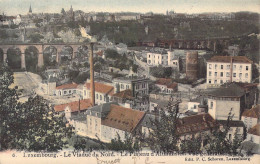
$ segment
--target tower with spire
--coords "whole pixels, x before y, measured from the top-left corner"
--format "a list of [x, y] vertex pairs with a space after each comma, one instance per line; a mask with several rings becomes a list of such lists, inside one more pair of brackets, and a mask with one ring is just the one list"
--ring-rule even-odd
[[29, 10], [28, 15], [32, 15], [32, 12], [31, 3], [30, 6]]

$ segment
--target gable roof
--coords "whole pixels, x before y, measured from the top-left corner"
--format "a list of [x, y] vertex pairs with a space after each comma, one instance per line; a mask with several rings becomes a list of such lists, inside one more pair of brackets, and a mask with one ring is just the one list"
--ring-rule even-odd
[[[94, 86], [95, 84], [95, 91], [98, 92], [110, 95], [111, 97], [114, 93], [114, 87], [112, 86], [97, 82], [95, 82]], [[86, 83], [86, 88], [89, 89], [90, 89], [90, 83]]]
[[163, 85], [167, 86], [167, 88], [175, 89], [176, 88], [178, 84], [172, 81], [172, 79], [163, 78], [159, 78], [158, 80], [157, 78], [156, 84], [159, 85]]
[[131, 89], [129, 89], [122, 91], [114, 94], [114, 95], [112, 96], [124, 99], [134, 99], [133, 95], [132, 97], [132, 93]]
[[240, 87], [237, 85], [233, 85], [231, 86], [223, 86], [219, 88], [213, 89], [206, 93], [210, 96], [217, 97], [242, 97], [245, 93], [244, 89]]
[[214, 119], [208, 114], [202, 114], [198, 115], [195, 115], [182, 118], [178, 120], [177, 125], [177, 133], [183, 135], [181, 134], [191, 133], [195, 133], [204, 131], [209, 130], [210, 130], [218, 125]]
[[66, 84], [56, 87], [56, 89], [76, 89], [78, 85], [79, 84], [73, 83], [69, 84]]
[[65, 110], [66, 107], [69, 107], [71, 111], [71, 112], [75, 112], [80, 110], [84, 110], [88, 109], [88, 108], [93, 106], [90, 99], [83, 99], [83, 100], [71, 102], [69, 103], [57, 105], [54, 106], [54, 110], [57, 112], [61, 112]]
[[248, 133], [255, 135], [260, 136], [260, 124], [259, 123], [255, 125], [255, 126], [248, 130]]
[[145, 112], [140, 111], [127, 108], [119, 106], [120, 105], [111, 104], [110, 111], [107, 116], [103, 119], [102, 118], [101, 124], [107, 126], [111, 127], [128, 132], [133, 132], [136, 128], [140, 121], [141, 121], [145, 114]]
[[260, 104], [259, 104], [255, 106], [250, 109], [247, 110], [243, 112], [242, 116], [247, 117], [249, 117], [258, 118], [256, 119], [260, 118]]
[[244, 56], [231, 56], [233, 57], [229, 56], [213, 56], [212, 58], [207, 61], [210, 62], [217, 62], [226, 63], [230, 63], [231, 61], [231, 57], [233, 61], [233, 63], [247, 63], [249, 64], [254, 63], [246, 57]]

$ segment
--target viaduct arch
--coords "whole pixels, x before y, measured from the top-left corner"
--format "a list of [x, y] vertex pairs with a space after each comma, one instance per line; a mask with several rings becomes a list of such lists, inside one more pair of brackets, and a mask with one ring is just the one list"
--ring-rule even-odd
[[[56, 61], [58, 64], [61, 60], [61, 57], [60, 53], [64, 47], [68, 46], [72, 48], [72, 58], [75, 58], [76, 53], [79, 47], [84, 46], [85, 46], [85, 44], [79, 43], [62, 43], [56, 44], [58, 43], [53, 44], [49, 43], [34, 43], [30, 44], [24, 43], [18, 44], [20, 43], [13, 43], [9, 44], [0, 44], [0, 48], [2, 52], [2, 54], [4, 55], [0, 55], [0, 57], [2, 56], [3, 59], [0, 59], [5, 62], [6, 62], [7, 58], [7, 53], [8, 49], [16, 49], [18, 48], [21, 52], [21, 68], [24, 69], [26, 68], [25, 53], [26, 49], [27, 49], [30, 47], [34, 47], [37, 49], [38, 53], [38, 57], [37, 66], [40, 67], [44, 66], [43, 52], [45, 49], [46, 48], [51, 46], [56, 48], [57, 52], [56, 57]], [[87, 46], [89, 46], [88, 44]]]

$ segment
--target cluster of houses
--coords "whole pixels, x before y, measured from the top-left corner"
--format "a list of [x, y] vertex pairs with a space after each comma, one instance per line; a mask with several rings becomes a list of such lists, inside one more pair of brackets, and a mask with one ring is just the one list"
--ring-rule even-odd
[[[152, 133], [155, 127], [152, 120], [159, 119], [162, 109], [167, 115], [167, 106], [169, 102], [175, 103], [180, 100], [173, 95], [178, 91], [178, 84], [171, 79], [163, 78], [159, 78], [153, 82], [149, 79], [144, 77], [127, 76], [114, 78], [110, 82], [104, 81], [95, 81], [95, 104], [92, 104], [91, 87], [89, 80], [84, 84], [65, 84], [60, 86], [56, 86], [50, 93], [54, 96], [63, 96], [75, 94], [80, 95], [81, 99], [77, 101], [67, 103], [54, 106], [55, 111], [59, 113], [65, 113], [66, 120], [74, 127], [76, 134], [94, 139], [98, 139], [104, 142], [109, 142], [114, 139], [119, 135], [123, 141], [127, 135], [143, 135], [147, 137]], [[231, 115], [233, 120], [229, 122], [230, 128], [227, 138], [233, 140], [236, 134], [244, 139], [256, 144], [260, 144], [259, 124], [260, 110], [258, 103], [258, 84], [251, 83], [252, 79], [252, 61], [244, 57], [239, 56], [235, 57], [215, 56], [207, 61], [207, 82], [208, 88], [200, 93], [195, 99], [190, 99], [187, 103], [187, 113], [181, 113], [177, 127], [177, 133], [181, 135], [181, 139], [191, 138], [201, 134], [209, 134], [213, 127], [223, 128], [227, 124], [227, 120]], [[215, 82], [215, 78], [217, 81], [213, 87], [209, 81]], [[157, 89], [150, 92], [151, 85]], [[232, 77], [226, 77], [227, 73], [230, 73]], [[247, 137], [244, 136], [247, 131]], [[240, 80], [240, 73], [242, 74]]]

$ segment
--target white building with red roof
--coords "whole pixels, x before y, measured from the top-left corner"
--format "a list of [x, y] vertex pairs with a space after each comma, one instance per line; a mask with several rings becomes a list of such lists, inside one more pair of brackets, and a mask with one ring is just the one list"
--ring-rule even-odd
[[255, 106], [250, 109], [244, 111], [242, 115], [241, 119], [244, 123], [247, 128], [248, 129], [252, 128], [254, 126], [258, 123], [260, 122], [259, 119], [260, 121], [260, 106], [259, 104]]
[[[114, 93], [114, 87], [109, 85], [98, 82], [95, 82], [95, 103], [99, 105], [104, 103], [112, 101], [111, 100], [111, 98]], [[91, 91], [90, 84], [88, 81], [83, 87], [83, 98], [86, 99], [90, 99], [91, 97]]]
[[227, 56], [215, 56], [208, 60], [207, 63], [207, 84], [214, 86], [214, 85], [217, 86], [227, 82], [236, 82], [251, 83], [252, 79], [252, 64], [253, 62], [246, 57], [244, 56], [233, 56], [235, 57]]
[[159, 88], [161, 93], [170, 94], [171, 94], [176, 91], [177, 91], [178, 87], [178, 84], [172, 81], [172, 79], [163, 78], [159, 78], [155, 83], [155, 85]]
[[74, 94], [78, 94], [77, 93], [78, 84], [74, 83], [70, 83], [72, 84], [66, 84], [59, 86], [56, 87], [56, 91], [55, 92], [56, 96], [66, 96]]

